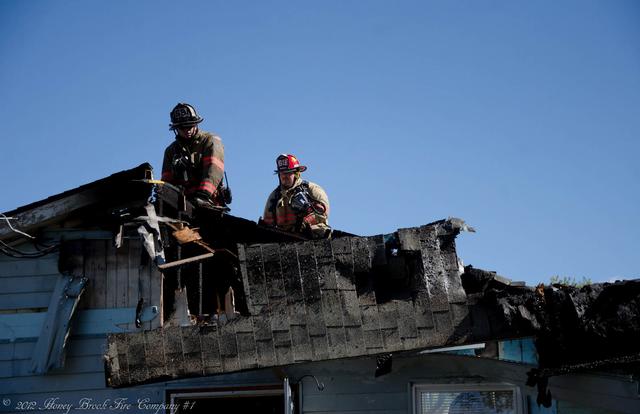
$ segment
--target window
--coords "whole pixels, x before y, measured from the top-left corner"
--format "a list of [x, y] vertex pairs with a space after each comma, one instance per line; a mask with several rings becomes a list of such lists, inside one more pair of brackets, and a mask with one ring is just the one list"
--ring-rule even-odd
[[251, 386], [245, 387], [227, 387], [200, 389], [178, 390], [167, 390], [167, 412], [172, 414], [183, 413], [211, 412], [230, 413], [254, 413], [277, 414], [289, 414], [294, 412], [295, 390], [292, 390], [286, 377], [282, 385]]
[[518, 387], [507, 384], [415, 384], [411, 387], [414, 406], [413, 414], [460, 414], [464, 413], [481, 414], [519, 414], [523, 412], [521, 396]]

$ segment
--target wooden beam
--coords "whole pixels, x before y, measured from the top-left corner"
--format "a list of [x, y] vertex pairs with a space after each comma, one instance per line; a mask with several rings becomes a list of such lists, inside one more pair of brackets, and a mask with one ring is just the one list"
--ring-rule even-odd
[[163, 270], [186, 264], [197, 262], [213, 257], [216, 253], [211, 252], [205, 254], [183, 259], [163, 264], [158, 266], [159, 269]]

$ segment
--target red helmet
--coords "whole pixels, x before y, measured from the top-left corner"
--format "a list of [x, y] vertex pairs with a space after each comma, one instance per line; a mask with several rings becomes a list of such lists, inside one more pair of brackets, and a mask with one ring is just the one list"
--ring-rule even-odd
[[301, 165], [298, 159], [294, 155], [288, 154], [282, 154], [277, 157], [276, 162], [277, 170], [273, 171], [276, 173], [288, 173], [297, 171], [304, 172], [308, 167]]

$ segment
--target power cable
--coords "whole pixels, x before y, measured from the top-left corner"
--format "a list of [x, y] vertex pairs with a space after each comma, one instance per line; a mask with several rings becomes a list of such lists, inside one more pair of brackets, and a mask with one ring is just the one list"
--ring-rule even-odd
[[39, 258], [47, 255], [52, 253], [58, 249], [59, 245], [50, 246], [37, 252], [25, 252], [15, 248], [11, 246], [0, 240], [0, 252], [8, 256], [15, 258]]
[[0, 213], [1, 218], [3, 218], [7, 223], [7, 224], [11, 230], [15, 232], [23, 235], [31, 239], [35, 239], [35, 237], [16, 229], [11, 225], [10, 220], [15, 219], [11, 217], [7, 217], [4, 213]]
[[[8, 256], [15, 258], [39, 258], [49, 254], [56, 250], [59, 246], [59, 244], [48, 246], [37, 241], [35, 237], [17, 229], [12, 226], [10, 220], [15, 219], [11, 217], [7, 217], [4, 213], [0, 213], [0, 218], [4, 219], [11, 230], [31, 240], [37, 252], [25, 252], [11, 246], [0, 240], [0, 252]], [[42, 250], [39, 246], [45, 247]]]

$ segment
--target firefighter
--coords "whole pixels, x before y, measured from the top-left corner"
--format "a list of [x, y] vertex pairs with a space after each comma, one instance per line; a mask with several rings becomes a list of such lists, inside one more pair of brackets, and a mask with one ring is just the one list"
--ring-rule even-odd
[[278, 174], [279, 185], [270, 195], [266, 203], [261, 223], [274, 226], [284, 231], [301, 234], [311, 238], [329, 237], [331, 230], [328, 224], [329, 206], [329, 201], [325, 192], [319, 185], [302, 179], [300, 174], [308, 168], [300, 164], [297, 158], [290, 154], [282, 154], [277, 157], [275, 174]]
[[205, 131], [199, 130], [198, 126], [203, 120], [192, 105], [185, 103], [178, 103], [170, 113], [170, 130], [174, 131], [175, 141], [166, 148], [164, 155], [162, 171], [162, 180], [180, 187], [184, 190], [185, 195], [197, 206], [224, 206], [230, 202], [228, 191], [223, 187], [224, 165], [224, 149], [221, 139], [216, 135]]

